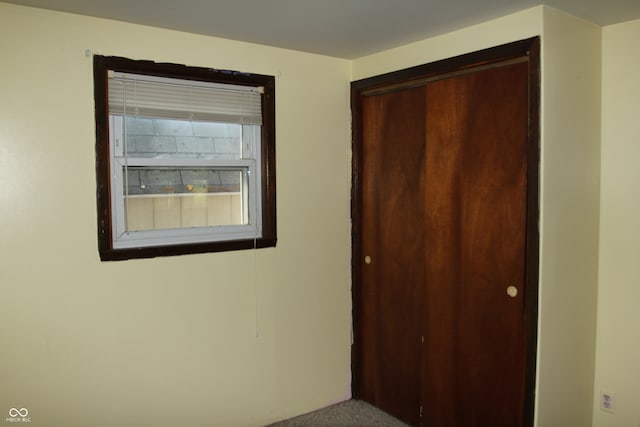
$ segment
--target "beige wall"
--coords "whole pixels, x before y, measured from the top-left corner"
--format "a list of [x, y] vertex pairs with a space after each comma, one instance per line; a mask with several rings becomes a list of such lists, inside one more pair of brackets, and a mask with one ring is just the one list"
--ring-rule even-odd
[[[640, 55], [637, 47], [640, 36], [640, 19], [629, 22], [605, 27], [603, 31], [602, 135], [602, 182], [597, 344], [594, 410], [594, 427], [624, 427], [640, 425], [640, 306], [640, 229], [638, 222], [640, 215], [640, 89]], [[599, 395], [601, 391], [613, 392], [615, 399], [615, 413], [604, 412], [599, 407]]]
[[354, 77], [358, 79], [538, 35], [542, 36], [542, 149], [540, 305], [536, 425], [542, 427], [591, 426], [595, 335], [598, 235], [600, 100], [600, 28], [547, 7], [537, 7], [458, 31], [373, 55], [354, 61]]
[[[192, 426], [257, 426], [350, 397], [350, 252], [349, 193], [350, 173], [349, 84], [351, 65], [349, 61], [195, 35], [34, 9], [0, 3], [0, 311], [0, 419], [4, 421], [10, 407], [28, 407], [33, 427]], [[92, 62], [85, 49], [96, 53], [276, 75], [278, 246], [272, 249], [100, 263], [97, 250]]]
[[550, 8], [545, 8], [543, 33], [542, 182], [541, 250], [537, 409], [537, 426], [545, 427], [591, 426], [592, 408], [597, 283], [600, 161], [600, 110], [601, 28]]
[[542, 31], [542, 7], [537, 7], [460, 30], [374, 54], [355, 60], [353, 64], [353, 79], [356, 80], [431, 62], [474, 51], [540, 35]]

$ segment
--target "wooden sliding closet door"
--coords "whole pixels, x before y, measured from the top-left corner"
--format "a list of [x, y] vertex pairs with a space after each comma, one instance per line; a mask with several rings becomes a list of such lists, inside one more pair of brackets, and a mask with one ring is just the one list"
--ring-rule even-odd
[[519, 427], [533, 425], [533, 388], [535, 373], [538, 250], [537, 173], [538, 39], [531, 39], [443, 62], [355, 82], [352, 88], [354, 123], [353, 218], [354, 396], [369, 402], [413, 426], [440, 427]]
[[427, 85], [426, 146], [427, 151], [425, 216], [426, 230], [425, 253], [417, 256], [425, 261], [424, 336], [422, 371], [422, 425], [442, 427], [517, 427], [523, 424], [525, 365], [525, 266], [527, 139], [527, 62], [521, 62], [436, 81]]
[[363, 104], [363, 112], [367, 119], [363, 128], [364, 156], [362, 189], [366, 207], [362, 218], [363, 230], [363, 284], [360, 306], [363, 324], [359, 338], [366, 357], [362, 359], [360, 379], [364, 399], [411, 424], [419, 423], [421, 353], [422, 320], [420, 307], [424, 300], [424, 263], [415, 255], [425, 253], [425, 185], [424, 181], [425, 159], [425, 89], [423, 87], [366, 98]]

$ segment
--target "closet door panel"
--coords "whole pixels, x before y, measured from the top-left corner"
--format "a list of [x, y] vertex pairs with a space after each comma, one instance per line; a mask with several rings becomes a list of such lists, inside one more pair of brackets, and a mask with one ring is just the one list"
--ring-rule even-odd
[[523, 422], [525, 363], [525, 270], [528, 67], [526, 61], [477, 71], [429, 83], [426, 89], [425, 247], [424, 342], [422, 366], [422, 389], [423, 425], [443, 427], [521, 426]]
[[355, 373], [359, 397], [412, 425], [419, 424], [422, 317], [425, 281], [423, 255], [425, 251], [424, 225], [425, 207], [424, 169], [425, 159], [425, 88], [414, 89], [364, 97], [362, 106], [365, 119], [363, 130], [362, 233], [362, 259], [357, 261], [361, 270], [360, 300], [353, 303], [359, 308], [356, 314], [360, 358]]

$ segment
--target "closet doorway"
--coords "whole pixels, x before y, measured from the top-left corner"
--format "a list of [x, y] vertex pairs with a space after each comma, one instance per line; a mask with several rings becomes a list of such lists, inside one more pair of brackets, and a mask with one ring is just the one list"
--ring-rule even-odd
[[353, 143], [353, 188], [352, 192], [354, 341], [353, 352], [353, 397], [367, 401], [411, 425], [440, 427], [533, 426], [538, 280], [539, 43], [538, 37], [352, 83]]

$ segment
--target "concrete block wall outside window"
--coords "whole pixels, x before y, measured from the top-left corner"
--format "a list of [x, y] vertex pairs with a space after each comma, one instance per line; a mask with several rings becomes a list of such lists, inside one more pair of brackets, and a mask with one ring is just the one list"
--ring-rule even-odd
[[[126, 194], [128, 226], [130, 230], [155, 230], [159, 229], [239, 224], [242, 220], [241, 192], [242, 172], [233, 171], [198, 169], [136, 168], [127, 168]], [[242, 158], [242, 126], [234, 124], [189, 121], [127, 116], [125, 120], [126, 147], [127, 157], [235, 160]]]

